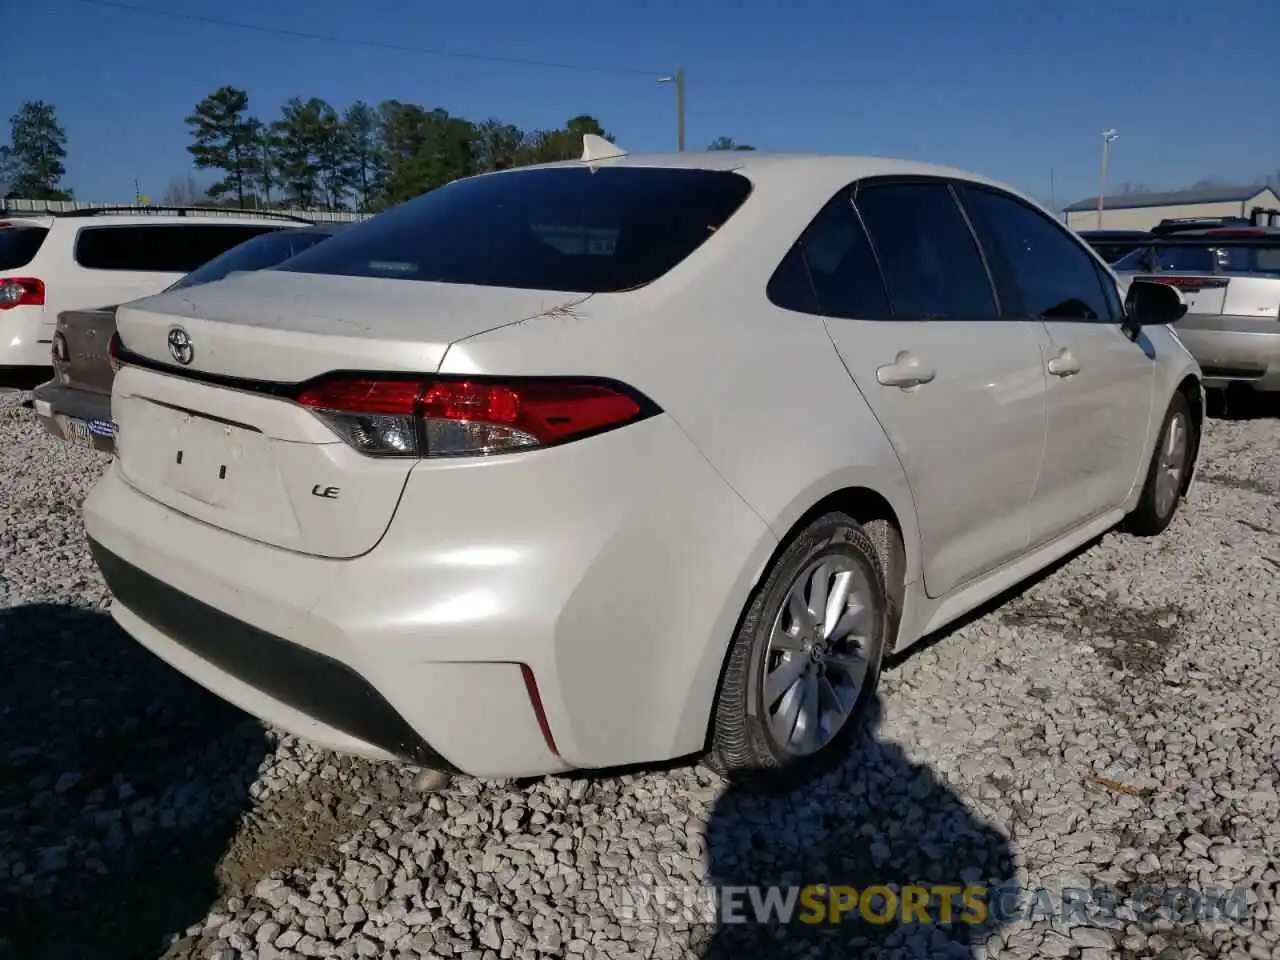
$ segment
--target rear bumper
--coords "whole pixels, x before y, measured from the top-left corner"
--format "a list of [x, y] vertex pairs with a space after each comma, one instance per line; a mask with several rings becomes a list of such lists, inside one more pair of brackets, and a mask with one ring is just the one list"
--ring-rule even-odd
[[411, 473], [392, 524], [377, 547], [356, 559], [332, 560], [274, 548], [191, 519], [134, 491], [116, 463], [85, 499], [85, 525], [115, 597], [111, 614], [140, 643], [213, 692], [277, 726], [342, 752], [449, 767], [477, 776], [510, 777], [665, 760], [702, 750], [725, 651], [746, 598], [777, 542], [762, 521], [736, 496], [671, 420], [659, 417], [576, 444], [480, 464], [419, 464]]
[[1273, 317], [1242, 317], [1225, 315], [1221, 316], [1189, 316], [1173, 327], [1177, 336], [1196, 359], [1202, 370], [1206, 388], [1219, 388], [1235, 384], [1244, 384], [1260, 391], [1280, 391], [1280, 319]]
[[90, 549], [116, 602], [147, 627], [237, 681], [254, 688], [323, 725], [371, 745], [383, 753], [436, 769], [453, 770], [364, 678], [343, 663], [244, 623], [165, 584], [90, 539]]
[[[59, 439], [73, 441], [77, 439], [71, 432], [68, 420], [78, 420], [85, 424], [103, 425], [112, 423], [111, 396], [76, 389], [51, 380], [36, 387], [33, 391], [33, 401], [37, 418], [46, 431]], [[109, 453], [114, 452], [114, 436], [106, 434], [104, 428], [90, 433], [92, 448]]]

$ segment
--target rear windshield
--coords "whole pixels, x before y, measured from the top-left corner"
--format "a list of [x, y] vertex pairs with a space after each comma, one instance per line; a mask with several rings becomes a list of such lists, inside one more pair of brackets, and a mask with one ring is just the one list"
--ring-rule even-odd
[[1220, 245], [1184, 243], [1148, 246], [1134, 251], [1114, 264], [1115, 270], [1141, 272], [1178, 272], [1206, 274], [1258, 273], [1280, 275], [1280, 241], [1272, 243], [1255, 243]]
[[313, 231], [281, 230], [255, 237], [236, 246], [188, 274], [168, 289], [181, 289], [220, 280], [232, 273], [258, 271], [278, 264], [327, 238], [330, 234]]
[[25, 266], [33, 260], [48, 232], [47, 228], [38, 226], [17, 226], [0, 222], [0, 270], [14, 270]]
[[654, 281], [690, 255], [739, 208], [751, 191], [750, 181], [738, 174], [719, 170], [625, 167], [585, 168], [548, 168], [502, 173], [460, 180], [426, 194], [355, 227], [278, 267], [285, 271], [589, 293], [619, 291]]

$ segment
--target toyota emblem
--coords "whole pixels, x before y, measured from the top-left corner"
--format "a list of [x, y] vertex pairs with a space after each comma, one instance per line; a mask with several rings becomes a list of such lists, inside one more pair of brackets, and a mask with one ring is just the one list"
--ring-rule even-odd
[[169, 331], [167, 339], [169, 351], [174, 360], [183, 365], [189, 365], [194, 359], [194, 349], [189, 334], [180, 327], [174, 327]]

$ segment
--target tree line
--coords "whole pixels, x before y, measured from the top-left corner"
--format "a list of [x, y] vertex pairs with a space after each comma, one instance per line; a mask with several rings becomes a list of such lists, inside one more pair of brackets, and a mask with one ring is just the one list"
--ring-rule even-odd
[[[615, 139], [594, 116], [577, 115], [558, 128], [527, 131], [494, 118], [476, 122], [444, 110], [390, 99], [375, 106], [358, 100], [341, 111], [322, 99], [295, 97], [284, 103], [277, 118], [267, 121], [251, 113], [247, 91], [224, 85], [199, 102], [185, 120], [191, 139], [187, 148], [197, 170], [213, 172], [218, 178], [201, 187], [190, 174], [171, 182], [162, 200], [169, 204], [212, 204], [244, 208], [284, 208], [377, 211], [469, 174], [581, 156], [583, 134]], [[68, 139], [51, 103], [26, 101], [10, 119], [10, 144], [0, 147], [0, 195], [13, 199], [71, 200], [74, 194], [63, 186]], [[720, 136], [708, 148], [714, 150], [749, 150], [754, 148]]]
[[[216, 171], [221, 177], [205, 188], [210, 199], [242, 207], [285, 207], [307, 209], [378, 211], [470, 174], [580, 157], [584, 133], [614, 139], [597, 118], [584, 114], [572, 117], [560, 128], [528, 131], [494, 118], [478, 122], [435, 108], [389, 99], [375, 106], [359, 100], [340, 110], [321, 98], [292, 98], [282, 106], [279, 118], [266, 122], [251, 113], [247, 91], [224, 85], [202, 100], [186, 120], [193, 140], [188, 148], [198, 169]], [[721, 136], [709, 149], [753, 149]], [[190, 185], [177, 185], [184, 194]]]
[[[286, 208], [377, 211], [469, 174], [581, 156], [583, 134], [594, 134], [613, 140], [597, 118], [586, 114], [572, 117], [561, 128], [526, 130], [494, 118], [476, 122], [441, 109], [390, 99], [375, 106], [359, 100], [340, 111], [323, 99], [295, 97], [284, 103], [277, 118], [266, 122], [250, 112], [247, 91], [224, 85], [199, 102], [185, 121], [192, 139], [188, 147], [196, 169], [217, 173], [217, 179], [203, 187], [190, 175], [172, 182], [162, 201], [169, 204], [213, 204], [246, 208]], [[8, 199], [73, 200], [73, 192], [63, 187], [68, 138], [51, 103], [30, 100], [9, 118], [9, 144], [0, 146], [0, 194]], [[711, 150], [754, 150], [723, 135], [707, 146]], [[1123, 183], [1120, 193], [1149, 193], [1145, 183]], [[1280, 171], [1257, 179], [1258, 184], [1280, 188]], [[1196, 188], [1218, 183], [1204, 180]]]

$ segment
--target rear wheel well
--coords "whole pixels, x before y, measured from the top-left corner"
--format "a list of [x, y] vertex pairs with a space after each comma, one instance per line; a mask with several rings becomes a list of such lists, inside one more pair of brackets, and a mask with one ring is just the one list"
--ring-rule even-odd
[[887, 658], [897, 645], [898, 633], [905, 593], [906, 565], [906, 550], [901, 524], [891, 505], [883, 496], [868, 488], [848, 487], [828, 494], [804, 512], [779, 540], [777, 547], [764, 567], [735, 624], [733, 636], [726, 645], [708, 720], [706, 746], [710, 745], [725, 675], [733, 649], [733, 641], [742, 628], [742, 618], [746, 616], [760, 587], [777, 558], [799, 533], [820, 517], [830, 512], [841, 512], [853, 518], [865, 531], [874, 544], [883, 569], [891, 614], [889, 628], [882, 655]]
[[829, 512], [838, 511], [849, 515], [863, 527], [875, 545], [882, 565], [892, 613], [891, 627], [885, 647], [885, 655], [892, 653], [897, 644], [897, 632], [905, 596], [906, 564], [906, 548], [901, 523], [889, 502], [880, 494], [867, 488], [849, 487], [828, 494], [807, 511], [792, 527], [782, 539], [784, 544], [818, 517]]

